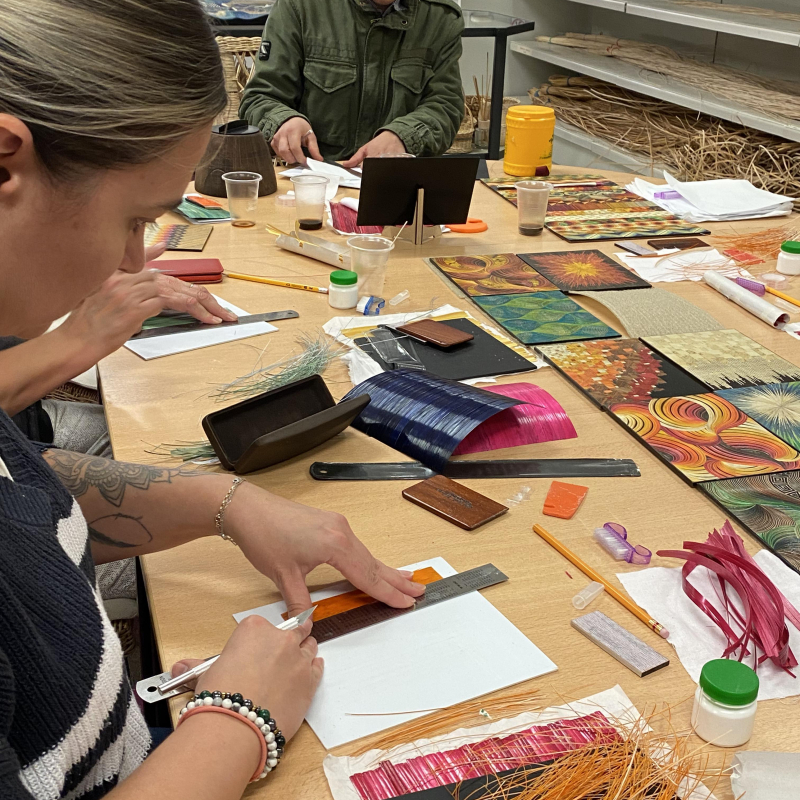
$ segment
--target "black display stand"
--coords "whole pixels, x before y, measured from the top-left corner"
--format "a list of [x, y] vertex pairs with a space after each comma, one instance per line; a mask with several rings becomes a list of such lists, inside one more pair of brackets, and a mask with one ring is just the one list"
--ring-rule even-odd
[[[509, 37], [534, 30], [535, 22], [496, 13], [463, 8], [464, 28], [461, 38], [490, 38], [494, 39], [491, 96], [489, 139], [487, 151], [475, 151], [463, 155], [482, 155], [492, 161], [500, 159], [503, 97], [505, 80], [505, 69]], [[267, 17], [245, 22], [234, 20], [226, 21], [214, 19], [210, 20], [217, 36], [239, 36], [248, 37], [261, 36]], [[462, 154], [451, 154], [457, 158]]]

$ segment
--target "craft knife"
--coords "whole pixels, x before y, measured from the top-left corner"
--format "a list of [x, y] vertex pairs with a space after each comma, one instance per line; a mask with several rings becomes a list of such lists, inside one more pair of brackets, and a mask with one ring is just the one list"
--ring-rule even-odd
[[236, 322], [224, 322], [213, 325], [200, 322], [183, 325], [173, 325], [142, 330], [132, 336], [131, 340], [150, 338], [172, 334], [191, 332], [195, 332], [199, 330], [210, 330], [251, 323], [290, 319], [295, 319], [299, 317], [299, 313], [293, 310], [278, 311], [239, 317]]
[[[150, 703], [155, 702], [185, 693], [191, 690], [185, 684], [203, 674], [211, 667], [219, 657], [219, 654], [207, 659], [181, 675], [173, 679], [169, 671], [139, 681], [136, 685], [136, 692], [143, 701]], [[308, 609], [276, 626], [280, 630], [293, 630], [301, 625], [311, 617], [316, 607], [316, 605]]]

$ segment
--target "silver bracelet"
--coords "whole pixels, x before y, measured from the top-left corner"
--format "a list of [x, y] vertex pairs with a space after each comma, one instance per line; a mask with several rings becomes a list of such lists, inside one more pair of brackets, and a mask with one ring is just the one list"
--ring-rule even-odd
[[233, 538], [228, 535], [224, 532], [224, 518], [225, 512], [232, 499], [235, 492], [239, 485], [245, 482], [242, 478], [235, 477], [230, 488], [222, 501], [218, 512], [215, 518], [215, 524], [217, 532], [222, 539], [230, 542], [234, 545], [238, 547], [238, 545]]

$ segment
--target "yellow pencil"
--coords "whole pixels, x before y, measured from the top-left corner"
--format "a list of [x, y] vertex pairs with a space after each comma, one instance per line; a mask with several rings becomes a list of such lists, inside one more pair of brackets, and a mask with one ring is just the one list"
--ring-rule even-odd
[[598, 573], [541, 526], [535, 523], [532, 530], [572, 563], [576, 567], [593, 580], [603, 584], [606, 592], [655, 632], [665, 639], [669, 638], [669, 631], [662, 625], [653, 619], [641, 608], [623, 595], [612, 585]]
[[765, 285], [764, 287], [766, 292], [778, 297], [796, 306], [800, 307], [800, 300], [794, 298], [789, 295]]
[[271, 285], [308, 291], [325, 294], [328, 294], [328, 289], [326, 288], [261, 277], [257, 276], [230, 272], [223, 272], [225, 276], [236, 279], [249, 281]]

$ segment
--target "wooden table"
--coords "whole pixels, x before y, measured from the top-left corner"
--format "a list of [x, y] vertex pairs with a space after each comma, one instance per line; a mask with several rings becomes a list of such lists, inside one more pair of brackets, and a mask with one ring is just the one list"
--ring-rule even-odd
[[[247, 476], [252, 482], [294, 500], [345, 514], [356, 532], [378, 558], [396, 567], [440, 555], [460, 571], [491, 561], [507, 573], [511, 580], [485, 592], [491, 602], [555, 661], [559, 671], [529, 683], [547, 705], [589, 695], [619, 684], [642, 711], [656, 700], [670, 703], [677, 728], [687, 728], [695, 686], [670, 647], [607, 596], [593, 605], [673, 660], [669, 667], [641, 680], [570, 627], [573, 595], [587, 583], [581, 574], [530, 531], [532, 523], [543, 520], [540, 512], [549, 481], [525, 480], [466, 481], [469, 486], [502, 502], [527, 482], [533, 487], [530, 501], [475, 533], [469, 534], [401, 499], [402, 482], [318, 483], [307, 472], [312, 461], [400, 461], [403, 456], [352, 428], [321, 447], [282, 465]], [[148, 451], [154, 444], [202, 439], [201, 417], [220, 406], [207, 396], [213, 387], [251, 371], [262, 351], [265, 365], [297, 351], [297, 336], [316, 330], [335, 313], [322, 295], [228, 279], [213, 290], [251, 313], [290, 308], [299, 311], [300, 319], [278, 323], [277, 333], [148, 362], [123, 349], [104, 360], [99, 370], [116, 459], [155, 463]], [[611, 519], [626, 524], [634, 540], [652, 549], [680, 547], [684, 538], [702, 539], [724, 521], [724, 514], [701, 493], [688, 485], [551, 368], [503, 380], [535, 382], [562, 403], [577, 429], [578, 438], [494, 453], [497, 458], [633, 458], [641, 469], [641, 478], [580, 479], [590, 492], [574, 520], [544, 519], [547, 528], [607, 577], [632, 567], [612, 561], [590, 538], [593, 528]], [[220, 651], [235, 625], [232, 613], [280, 600], [276, 588], [227, 543], [214, 537], [142, 559], [161, 660], [166, 668], [181, 657], [204, 657]], [[422, 256], [582, 249], [593, 246], [609, 254], [617, 250], [612, 242], [571, 246], [547, 231], [538, 239], [517, 234], [515, 207], [480, 183], [475, 188], [471, 214], [488, 222], [488, 232], [469, 236], [451, 234], [421, 247], [400, 243], [392, 257], [384, 297], [409, 289], [411, 298], [395, 310], [410, 311], [450, 302], [479, 317], [482, 313], [425, 264]], [[238, 271], [326, 285], [328, 266], [278, 249], [262, 224], [248, 230], [216, 225], [203, 255], [220, 258], [225, 267]], [[321, 766], [324, 749], [306, 724], [291, 744], [279, 773], [248, 793], [248, 797], [321, 798], [330, 796]], [[800, 347], [794, 338], [770, 328], [701, 283], [660, 284], [799, 365]], [[800, 751], [796, 699], [760, 703], [751, 749]], [[274, 196], [260, 199], [259, 218], [287, 230], [293, 227], [294, 210], [274, 206]], [[343, 365], [337, 362], [324, 376], [337, 399], [351, 388]], [[719, 233], [772, 227], [783, 220], [712, 225]], [[316, 589], [339, 578], [330, 567], [314, 571], [308, 584]], [[606, 321], [616, 324], [604, 310], [582, 297], [577, 300]], [[759, 549], [755, 539], [735, 525], [751, 553]], [[624, 186], [631, 176], [605, 173]], [[727, 779], [718, 797], [731, 797]], [[800, 295], [800, 277], [788, 291]], [[653, 565], [677, 565], [654, 556]], [[343, 755], [356, 749], [350, 744], [335, 752]], [[288, 181], [279, 180], [279, 194], [287, 191]], [[754, 270], [771, 271], [773, 263]]]

